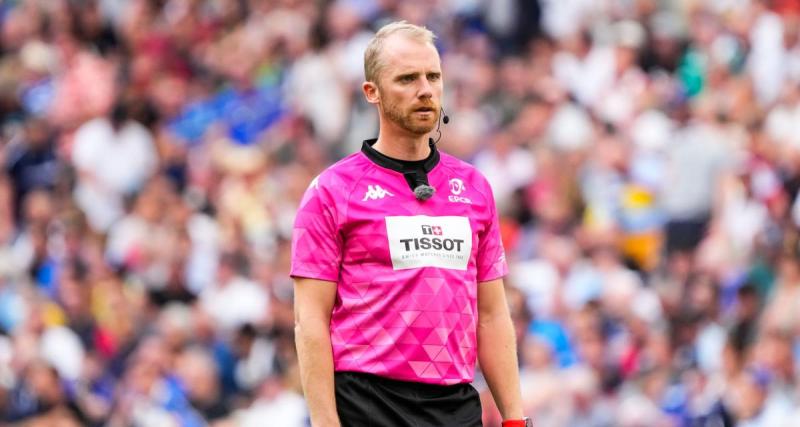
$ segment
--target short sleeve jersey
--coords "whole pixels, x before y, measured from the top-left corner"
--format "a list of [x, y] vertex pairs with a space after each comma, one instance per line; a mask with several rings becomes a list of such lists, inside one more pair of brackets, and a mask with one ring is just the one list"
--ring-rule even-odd
[[336, 282], [337, 290], [330, 326], [335, 371], [364, 372], [399, 380], [448, 385], [473, 381], [477, 350], [477, 287], [480, 282], [501, 278], [508, 270], [498, 228], [498, 220], [491, 190], [485, 178], [471, 165], [433, 149], [430, 156], [424, 161], [429, 185], [436, 189], [429, 200], [418, 201], [402, 173], [366, 141], [361, 150], [330, 167], [313, 180], [302, 200], [294, 226], [291, 276]]

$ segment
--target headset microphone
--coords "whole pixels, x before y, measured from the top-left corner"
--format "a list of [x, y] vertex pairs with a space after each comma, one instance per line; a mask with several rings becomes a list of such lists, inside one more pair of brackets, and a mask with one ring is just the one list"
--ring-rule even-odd
[[439, 122], [436, 129], [437, 135], [437, 136], [436, 140], [431, 139], [431, 143], [434, 144], [438, 143], [441, 138], [441, 133], [440, 126], [441, 128], [441, 123], [448, 124], [450, 120], [449, 116], [447, 116], [444, 110], [440, 106], [440, 113]]
[[[404, 174], [407, 180], [413, 189], [414, 194], [417, 200], [424, 201], [430, 199], [435, 193], [435, 189], [427, 183], [427, 176], [423, 173], [408, 172]], [[439, 122], [436, 129], [437, 135], [436, 141], [432, 139], [429, 140], [432, 148], [441, 138], [441, 123], [448, 124], [450, 119], [446, 114], [443, 108], [440, 107], [440, 113]]]

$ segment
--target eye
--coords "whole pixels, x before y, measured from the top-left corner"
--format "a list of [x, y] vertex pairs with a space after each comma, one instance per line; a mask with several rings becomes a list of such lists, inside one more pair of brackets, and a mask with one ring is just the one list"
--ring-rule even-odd
[[427, 75], [427, 79], [432, 82], [437, 81], [441, 79], [441, 74], [437, 73], [430, 73]]
[[416, 77], [415, 75], [405, 75], [400, 77], [400, 81], [404, 83], [410, 83], [414, 81]]

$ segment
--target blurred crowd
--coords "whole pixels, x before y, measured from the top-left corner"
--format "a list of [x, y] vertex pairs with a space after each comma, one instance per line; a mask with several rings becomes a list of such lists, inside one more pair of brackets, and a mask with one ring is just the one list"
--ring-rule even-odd
[[[61, 426], [306, 426], [293, 343], [292, 283], [288, 275], [292, 223], [299, 200], [314, 175], [377, 134], [377, 115], [361, 94], [364, 47], [377, 27], [399, 18], [436, 31], [444, 69], [446, 111], [453, 121], [444, 128], [440, 148], [476, 165], [493, 185], [510, 266], [507, 291], [518, 336], [524, 405], [538, 426], [728, 426], [775, 427], [800, 425], [800, 35], [800, 0], [3, 0], [0, 7], [0, 425]], [[475, 384], [484, 397], [485, 425], [498, 426], [499, 415], [479, 374]]]

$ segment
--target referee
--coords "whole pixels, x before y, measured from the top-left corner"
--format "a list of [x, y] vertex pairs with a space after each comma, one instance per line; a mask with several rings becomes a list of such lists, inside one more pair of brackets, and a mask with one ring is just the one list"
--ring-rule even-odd
[[365, 53], [364, 96], [378, 108], [380, 123], [378, 139], [364, 141], [362, 149], [325, 170], [311, 183], [301, 203], [294, 226], [291, 274], [295, 281], [296, 342], [303, 386], [313, 426], [481, 426], [481, 406], [477, 391], [471, 385], [477, 359], [507, 427], [531, 425], [522, 412], [514, 334], [501, 279], [508, 271], [498, 229], [498, 220], [491, 189], [483, 176], [468, 164], [438, 151], [430, 135], [442, 119], [447, 123], [441, 105], [443, 87], [440, 60], [430, 30], [400, 21], [384, 26], [369, 43]]

